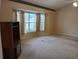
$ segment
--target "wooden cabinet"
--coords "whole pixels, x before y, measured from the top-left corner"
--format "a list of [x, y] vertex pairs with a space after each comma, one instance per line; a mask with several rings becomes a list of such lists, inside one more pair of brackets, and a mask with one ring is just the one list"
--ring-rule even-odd
[[21, 52], [21, 46], [20, 39], [19, 26], [19, 22], [0, 22], [1, 38], [2, 44], [3, 55], [3, 59], [17, 59]]

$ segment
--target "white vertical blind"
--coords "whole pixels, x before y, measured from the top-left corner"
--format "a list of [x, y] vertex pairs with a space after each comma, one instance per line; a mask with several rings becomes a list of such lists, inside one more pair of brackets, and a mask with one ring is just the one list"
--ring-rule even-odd
[[17, 11], [16, 14], [17, 18], [16, 16], [17, 21], [21, 22], [20, 21], [20, 11]]
[[44, 26], [45, 22], [45, 15], [46, 14], [42, 13], [40, 15], [40, 31], [44, 31], [45, 25]]

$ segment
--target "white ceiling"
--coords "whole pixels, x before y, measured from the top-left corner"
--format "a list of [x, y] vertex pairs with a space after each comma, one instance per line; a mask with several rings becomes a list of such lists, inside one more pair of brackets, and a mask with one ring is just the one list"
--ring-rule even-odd
[[[29, 2], [35, 4], [49, 8], [53, 9], [57, 9], [65, 6], [71, 3], [68, 3], [68, 1], [74, 1], [72, 0], [21, 0], [24, 1]], [[67, 2], [67, 3], [66, 4], [66, 2]]]

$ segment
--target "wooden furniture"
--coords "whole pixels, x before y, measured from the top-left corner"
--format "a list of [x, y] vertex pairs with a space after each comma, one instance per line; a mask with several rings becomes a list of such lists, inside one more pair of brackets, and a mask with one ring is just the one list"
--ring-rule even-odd
[[2, 42], [3, 58], [4, 59], [17, 59], [21, 52], [21, 48], [20, 39], [19, 26], [19, 22], [0, 22], [1, 38]]

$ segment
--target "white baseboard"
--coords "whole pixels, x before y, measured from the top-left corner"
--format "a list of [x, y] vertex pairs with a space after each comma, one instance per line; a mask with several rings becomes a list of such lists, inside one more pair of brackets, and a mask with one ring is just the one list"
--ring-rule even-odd
[[76, 35], [72, 35], [64, 33], [58, 33], [55, 35], [59, 35], [64, 36], [67, 38], [78, 41], [78, 36]]
[[[61, 35], [65, 35], [78, 38], [78, 35], [73, 35], [64, 33], [60, 33]], [[59, 33], [58, 32], [58, 34], [59, 34]]]
[[78, 36], [76, 35], [72, 35], [64, 33], [56, 33], [54, 34], [62, 37], [64, 37], [70, 39], [77, 41], [78, 41]]

